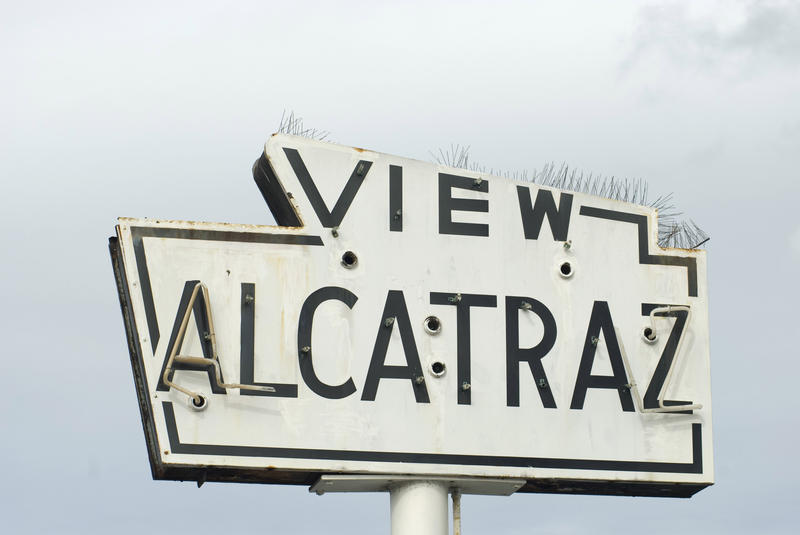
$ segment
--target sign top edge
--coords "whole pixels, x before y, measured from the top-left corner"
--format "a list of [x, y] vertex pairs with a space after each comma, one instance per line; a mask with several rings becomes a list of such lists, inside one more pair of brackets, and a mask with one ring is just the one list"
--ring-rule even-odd
[[177, 220], [158, 218], [117, 217], [117, 223], [121, 226], [160, 227], [173, 227], [177, 226], [187, 228], [196, 227], [206, 229], [213, 229], [243, 232], [269, 232], [296, 233], [301, 234], [310, 232], [307, 227], [297, 227], [273, 225], [267, 225], [239, 223]]
[[[562, 192], [589, 198], [600, 199], [604, 202], [610, 202], [618, 205], [620, 210], [630, 211], [634, 209], [643, 215], [658, 217], [658, 211], [655, 207], [612, 198], [585, 192], [559, 188], [542, 184], [529, 180], [517, 180], [490, 173], [458, 167], [454, 167], [438, 163], [365, 148], [347, 145], [325, 140], [317, 140], [301, 136], [282, 133], [272, 133], [264, 145], [264, 153], [269, 161], [274, 157], [277, 150], [288, 142], [293, 143], [297, 142], [331, 150], [346, 151], [353, 151], [366, 155], [373, 155], [377, 157], [384, 157], [411, 162], [417, 162], [421, 164], [431, 166], [439, 172], [445, 172], [471, 178], [478, 178], [524, 186], [533, 186], [553, 192]], [[692, 251], [690, 248], [683, 251]]]

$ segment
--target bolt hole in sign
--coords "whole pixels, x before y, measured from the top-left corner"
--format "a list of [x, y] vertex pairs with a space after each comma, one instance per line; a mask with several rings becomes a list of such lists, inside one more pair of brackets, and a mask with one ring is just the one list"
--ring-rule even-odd
[[522, 491], [687, 497], [713, 483], [706, 252], [657, 247], [657, 213], [651, 208], [288, 135], [273, 135], [253, 168], [255, 181], [278, 225], [266, 226], [120, 218], [110, 245], [152, 471], [156, 479], [310, 484], [325, 474], [372, 474], [525, 479]]

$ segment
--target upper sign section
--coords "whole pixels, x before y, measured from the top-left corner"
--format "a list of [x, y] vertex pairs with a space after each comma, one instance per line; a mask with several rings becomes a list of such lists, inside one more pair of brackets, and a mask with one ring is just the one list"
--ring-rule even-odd
[[158, 478], [310, 483], [323, 473], [359, 473], [522, 478], [525, 491], [688, 496], [713, 482], [705, 252], [661, 249], [656, 245], [657, 221], [653, 209], [348, 147], [275, 134], [254, 167], [254, 177], [279, 227], [120, 219], [112, 251], [154, 476]]

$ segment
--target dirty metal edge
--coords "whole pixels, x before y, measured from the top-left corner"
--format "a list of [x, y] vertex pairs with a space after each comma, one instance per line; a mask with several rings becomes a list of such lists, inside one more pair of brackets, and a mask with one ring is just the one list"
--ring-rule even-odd
[[145, 376], [139, 337], [134, 318], [127, 279], [125, 274], [124, 261], [118, 237], [109, 237], [109, 251], [114, 272], [127, 341], [135, 386], [151, 469], [152, 477], [157, 480], [163, 477], [163, 464], [161, 463], [159, 446], [147, 386], [143, 381]]

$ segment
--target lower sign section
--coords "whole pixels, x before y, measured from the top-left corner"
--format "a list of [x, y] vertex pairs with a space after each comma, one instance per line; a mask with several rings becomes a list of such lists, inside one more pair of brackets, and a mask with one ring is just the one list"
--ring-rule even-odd
[[[640, 345], [637, 329], [649, 319], [639, 310], [612, 309], [607, 301], [587, 301], [580, 312], [566, 319], [556, 302], [521, 296], [402, 289], [367, 290], [355, 280], [313, 284], [315, 239], [291, 234], [261, 240], [242, 234], [239, 242], [227, 242], [223, 254], [214, 246], [217, 230], [199, 232], [148, 224], [122, 227], [121, 238], [130, 245], [127, 257], [115, 239], [113, 248], [141, 396], [151, 430], [149, 440], [156, 478], [242, 480], [311, 483], [322, 473], [419, 474], [527, 478], [522, 490], [688, 496], [706, 485], [708, 470], [704, 470], [704, 419], [701, 414], [648, 414], [637, 411], [619, 344]], [[179, 353], [208, 355], [209, 319], [213, 319], [222, 380], [272, 387], [272, 391], [220, 388], [210, 366], [172, 368], [170, 381], [202, 394], [205, 406], [201, 412], [190, 397], [164, 385], [166, 364], [187, 309], [189, 320]], [[651, 382], [678, 320], [663, 320], [663, 347], [653, 352], [652, 370], [636, 372], [640, 384]], [[196, 304], [187, 308], [187, 296], [200, 281], [208, 288], [209, 313]], [[618, 329], [629, 316], [637, 318], [627, 338]], [[696, 395], [691, 376], [675, 384]], [[135, 259], [145, 260], [134, 269], [122, 269]], [[142, 333], [134, 317], [149, 326]], [[131, 292], [142, 287], [146, 280], [152, 290]]]
[[[333, 470], [337, 470], [337, 461], [358, 461], [370, 463], [371, 471], [393, 473], [391, 463], [410, 463], [425, 465], [420, 473], [452, 473], [463, 472], [473, 475], [491, 474], [502, 475], [509, 470], [488, 470], [484, 467], [495, 467], [522, 469], [539, 468], [580, 471], [584, 470], [624, 472], [653, 472], [669, 474], [702, 474], [702, 424], [692, 423], [688, 435], [684, 440], [689, 446], [683, 456], [690, 462], [629, 461], [557, 458], [425, 453], [393, 451], [368, 451], [267, 447], [181, 442], [174, 407], [171, 402], [161, 402], [172, 454], [200, 455], [215, 457], [221, 462], [227, 457], [262, 459], [281, 459], [283, 465], [301, 468], [307, 463], [295, 463], [287, 459], [314, 459], [318, 461], [334, 461], [328, 465]], [[243, 465], [253, 465], [251, 460], [241, 459]], [[480, 471], [463, 467], [483, 467]], [[193, 416], [185, 413], [183, 417], [191, 420]], [[448, 469], [441, 470], [441, 465], [451, 465]], [[419, 472], [410, 467], [406, 472]], [[319, 466], [329, 464], [322, 462]], [[514, 472], [520, 475], [525, 472]]]
[[[425, 178], [423, 164], [357, 151], [349, 159], [334, 159], [371, 203], [359, 204], [355, 193], [349, 211], [324, 212], [323, 194], [290, 196], [298, 213], [317, 214], [326, 227], [310, 222], [299, 228], [121, 219], [111, 249], [153, 474], [158, 479], [312, 484], [321, 477], [338, 474], [523, 480], [520, 491], [668, 496], [689, 496], [713, 482], [705, 254], [698, 251], [662, 250], [655, 245], [655, 214], [649, 209], [579, 194], [560, 194], [559, 212], [552, 203], [560, 193], [501, 181], [441, 173]], [[298, 144], [299, 150], [276, 151], [267, 163], [301, 178], [282, 184], [296, 192], [311, 191], [316, 151], [334, 149]], [[490, 206], [468, 222], [452, 220], [482, 195]], [[440, 203], [400, 204], [395, 197], [403, 192], [413, 198], [440, 197]], [[459, 199], [451, 192], [463, 182], [474, 189]]]

